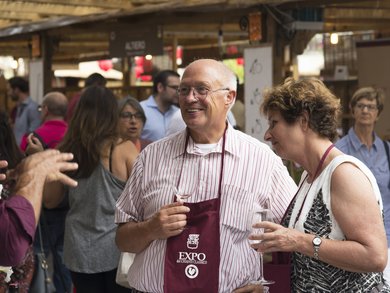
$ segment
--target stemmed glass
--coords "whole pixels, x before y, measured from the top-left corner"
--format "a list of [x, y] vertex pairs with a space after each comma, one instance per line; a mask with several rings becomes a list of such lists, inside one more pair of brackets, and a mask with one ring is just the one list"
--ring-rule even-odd
[[192, 196], [192, 194], [176, 187], [174, 187], [174, 193], [177, 202], [187, 202], [188, 198]]
[[[251, 234], [260, 234], [264, 233], [264, 229], [262, 228], [254, 228], [253, 225], [259, 222], [264, 221], [269, 221], [273, 222], [273, 218], [272, 211], [269, 209], [258, 206], [252, 210], [251, 223], [251, 230], [252, 228]], [[269, 285], [274, 283], [276, 282], [271, 280], [267, 280], [264, 278], [263, 269], [263, 253], [259, 252], [260, 260], [260, 276], [258, 280], [250, 282], [253, 284]], [[257, 244], [261, 242], [261, 240], [255, 240], [249, 239], [249, 243], [252, 244]]]

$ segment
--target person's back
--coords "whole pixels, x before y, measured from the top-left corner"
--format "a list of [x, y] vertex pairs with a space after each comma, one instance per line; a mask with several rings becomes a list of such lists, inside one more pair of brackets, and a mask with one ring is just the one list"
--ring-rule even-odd
[[[34, 131], [34, 132], [24, 135], [21, 142], [20, 147], [25, 152], [29, 144], [29, 140], [33, 140], [38, 139], [44, 148], [55, 148], [62, 140], [68, 128], [68, 124], [64, 120], [67, 110], [68, 101], [65, 95], [59, 92], [49, 92], [43, 99], [42, 104], [40, 108], [42, 123], [43, 124]], [[32, 133], [32, 137], [28, 138]], [[27, 151], [28, 155], [31, 153]]]
[[[79, 165], [79, 171], [71, 175], [79, 182], [77, 187], [64, 190], [69, 199], [69, 209], [66, 219], [65, 227], [64, 262], [71, 272], [73, 282], [78, 292], [120, 292], [124, 289], [115, 283], [115, 276], [119, 258], [119, 252], [114, 242], [115, 235], [114, 212], [115, 201], [119, 196], [131, 171], [133, 162], [138, 153], [134, 145], [129, 141], [124, 142], [117, 137], [118, 110], [116, 98], [110, 90], [103, 87], [91, 86], [84, 91], [77, 105], [67, 133], [59, 147], [62, 150], [67, 150], [75, 154], [75, 160]], [[56, 206], [63, 198], [62, 189], [57, 189], [57, 193], [51, 194], [51, 198], [45, 197], [45, 204], [49, 207]], [[55, 190], [49, 188], [46, 195]]]

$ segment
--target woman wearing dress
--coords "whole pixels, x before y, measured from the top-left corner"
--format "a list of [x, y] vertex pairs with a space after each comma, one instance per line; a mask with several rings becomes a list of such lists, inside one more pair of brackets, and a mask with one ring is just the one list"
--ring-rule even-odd
[[287, 212], [283, 226], [269, 222], [261, 222], [255, 225], [266, 229], [266, 233], [250, 238], [263, 240], [260, 244], [253, 245], [258, 251], [265, 252], [283, 251], [292, 253], [291, 292], [389, 292], [389, 287], [384, 281], [382, 272], [387, 262], [387, 244], [382, 215], [382, 204], [379, 189], [372, 174], [366, 166], [355, 158], [344, 154], [332, 145], [332, 141], [336, 138], [337, 116], [340, 108], [338, 99], [318, 79], [308, 79], [297, 81], [289, 78], [282, 84], [266, 92], [262, 106], [262, 111], [268, 117], [269, 127], [265, 134], [265, 139], [271, 143], [276, 153], [285, 159], [294, 161], [304, 168], [298, 191]]
[[70, 176], [78, 181], [77, 187], [67, 188], [60, 184], [51, 184], [46, 186], [44, 197], [45, 206], [49, 208], [55, 207], [64, 200], [68, 200], [69, 208], [65, 223], [64, 262], [71, 272], [72, 280], [77, 292], [109, 293], [114, 292], [129, 292], [127, 288], [122, 287], [116, 284], [115, 279], [120, 253], [115, 243], [116, 224], [114, 222], [115, 203], [122, 191], [131, 172], [133, 164], [138, 153], [133, 143], [129, 141], [124, 141], [117, 135], [118, 115], [118, 108], [116, 98], [110, 90], [104, 87], [90, 86], [82, 94], [69, 125], [68, 131], [59, 147], [60, 150], [73, 153], [79, 169]]

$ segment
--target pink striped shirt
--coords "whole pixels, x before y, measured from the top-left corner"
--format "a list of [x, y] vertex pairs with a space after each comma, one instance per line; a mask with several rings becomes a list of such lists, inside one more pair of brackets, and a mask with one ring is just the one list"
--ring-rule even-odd
[[[220, 245], [221, 253], [219, 273], [219, 292], [231, 292], [235, 289], [241, 287], [258, 278], [259, 270], [259, 256], [250, 246], [247, 239], [250, 233], [250, 212], [254, 204], [263, 204], [268, 200], [277, 220], [281, 219], [296, 190], [295, 184], [281, 160], [268, 146], [249, 136], [229, 126], [226, 134], [225, 159], [223, 173], [220, 218]], [[116, 223], [122, 223], [131, 221], [140, 222], [147, 220], [163, 206], [173, 202], [175, 190], [180, 172], [182, 172], [179, 190], [189, 191], [193, 194], [187, 201], [192, 202], [203, 201], [217, 197], [221, 163], [222, 139], [207, 156], [198, 152], [192, 139], [189, 139], [186, 158], [182, 167], [186, 130], [151, 144], [139, 155], [126, 186], [116, 205]], [[137, 254], [129, 271], [128, 280], [131, 286], [141, 291], [157, 293], [163, 292], [164, 261], [166, 245], [166, 240], [155, 240], [143, 251]]]

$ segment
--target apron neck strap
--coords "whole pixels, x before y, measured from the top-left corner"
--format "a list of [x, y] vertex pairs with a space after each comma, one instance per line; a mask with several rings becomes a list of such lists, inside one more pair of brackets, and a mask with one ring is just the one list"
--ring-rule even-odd
[[[218, 192], [218, 196], [220, 199], [222, 186], [222, 181], [224, 166], [225, 149], [226, 139], [226, 133], [228, 125], [227, 122], [225, 128], [223, 135], [222, 150], [221, 167], [219, 179]], [[188, 146], [190, 134], [187, 126], [187, 131], [184, 149], [183, 158], [181, 166], [181, 169], [177, 184], [177, 187], [179, 187], [181, 181], [181, 177], [184, 163], [184, 160], [187, 154], [187, 146]]]

